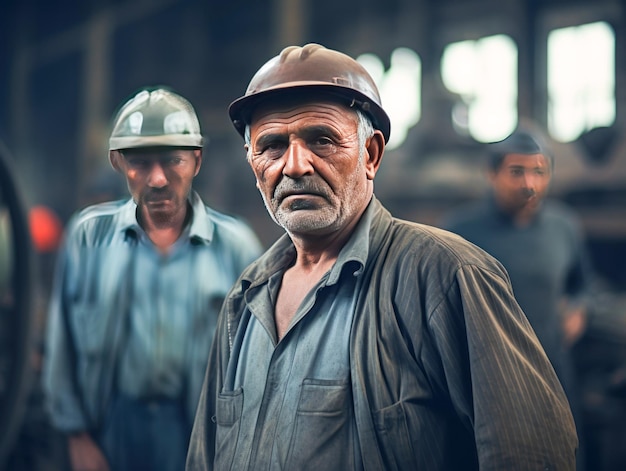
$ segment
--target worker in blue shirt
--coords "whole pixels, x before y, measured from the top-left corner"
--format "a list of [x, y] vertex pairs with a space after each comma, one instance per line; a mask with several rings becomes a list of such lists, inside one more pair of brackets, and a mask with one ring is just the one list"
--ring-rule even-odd
[[201, 167], [203, 139], [196, 113], [188, 100], [165, 88], [143, 89], [118, 110], [109, 142], [109, 158], [114, 169], [125, 177], [132, 199], [93, 205], [77, 213], [69, 222], [58, 260], [49, 313], [44, 378], [48, 407], [54, 427], [68, 434], [69, 458], [73, 470], [131, 470], [174, 471], [183, 469], [192, 423], [221, 302], [243, 269], [260, 254], [261, 244], [251, 229], [243, 222], [207, 207], [191, 186]]

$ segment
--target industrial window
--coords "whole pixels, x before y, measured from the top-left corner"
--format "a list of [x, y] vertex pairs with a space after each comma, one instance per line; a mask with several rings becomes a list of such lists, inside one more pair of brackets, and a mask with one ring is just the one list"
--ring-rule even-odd
[[595, 127], [610, 126], [615, 120], [615, 40], [613, 29], [605, 22], [596, 22], [578, 26], [555, 29], [549, 33], [547, 46], [548, 100], [548, 130], [554, 138], [563, 142], [573, 141], [582, 133]]
[[477, 40], [468, 40], [449, 44], [444, 51], [441, 62], [442, 80], [447, 89], [460, 97], [452, 112], [452, 118], [455, 129], [462, 134], [469, 134], [479, 142], [493, 142], [503, 139], [512, 132], [517, 124], [517, 101], [518, 87], [517, 46], [509, 36], [500, 34], [481, 38]]

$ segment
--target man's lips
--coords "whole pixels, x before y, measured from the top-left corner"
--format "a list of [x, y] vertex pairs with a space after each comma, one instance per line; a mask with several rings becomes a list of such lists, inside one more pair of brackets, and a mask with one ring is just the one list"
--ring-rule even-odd
[[296, 198], [301, 197], [323, 197], [323, 194], [317, 190], [309, 189], [301, 189], [295, 190], [291, 189], [287, 190], [278, 191], [274, 197], [278, 200], [284, 200], [292, 197]]
[[283, 200], [290, 198], [307, 197], [321, 197], [322, 195], [318, 193], [310, 192], [288, 192], [279, 197]]
[[313, 200], [324, 198], [324, 195], [317, 193], [299, 193], [292, 193], [286, 194], [279, 200], [280, 204], [286, 204], [293, 207], [291, 209], [295, 209], [294, 205], [298, 206], [300, 202], [304, 205], [313, 204]]
[[163, 196], [165, 197], [155, 197], [147, 198], [144, 200], [146, 204], [156, 205], [165, 204], [171, 201], [172, 200], [168, 197]]
[[319, 201], [314, 201], [324, 197], [325, 196], [315, 192], [316, 193], [308, 192], [287, 192], [282, 195], [282, 198], [278, 199], [279, 205], [291, 211], [308, 210], [317, 209]]

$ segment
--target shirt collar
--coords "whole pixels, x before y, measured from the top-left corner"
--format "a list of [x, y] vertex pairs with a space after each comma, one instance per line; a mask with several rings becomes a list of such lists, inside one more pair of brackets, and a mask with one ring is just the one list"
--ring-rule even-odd
[[[197, 192], [192, 191], [189, 196], [188, 200], [192, 208], [192, 213], [191, 222], [183, 232], [195, 243], [206, 245], [212, 241], [215, 227], [214, 223], [206, 214], [206, 209], [204, 204]], [[144, 230], [138, 224], [136, 215], [137, 205], [131, 197], [122, 208], [120, 212], [120, 230], [128, 235], [130, 233], [135, 235]]]
[[333, 284], [337, 282], [344, 268], [349, 264], [354, 263], [358, 268], [353, 269], [353, 275], [360, 275], [362, 272], [368, 257], [370, 244], [370, 229], [374, 212], [373, 198], [365, 210], [356, 226], [354, 231], [340, 252], [337, 261], [332, 268], [329, 274], [328, 284]]
[[[329, 273], [328, 284], [336, 283], [346, 265], [351, 264], [356, 265], [352, 272], [355, 276], [361, 273], [368, 257], [370, 245], [370, 229], [374, 216], [376, 207], [375, 200], [373, 197], [349, 239], [340, 252], [337, 261]], [[273, 274], [288, 267], [296, 255], [295, 247], [288, 235], [284, 234], [255, 262], [244, 273], [242, 279], [242, 287], [244, 291], [250, 286], [264, 284]]]
[[215, 225], [212, 219], [208, 216], [206, 207], [197, 192], [192, 191], [189, 198], [192, 208], [192, 218], [190, 226], [189, 235], [190, 239], [198, 243], [205, 245], [210, 244], [214, 235]]

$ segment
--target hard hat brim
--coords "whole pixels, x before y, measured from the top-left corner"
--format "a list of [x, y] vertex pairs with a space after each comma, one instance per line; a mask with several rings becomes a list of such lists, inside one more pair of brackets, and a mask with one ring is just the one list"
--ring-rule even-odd
[[195, 134], [187, 134], [185, 135], [177, 134], [171, 135], [149, 136], [135, 136], [111, 137], [109, 141], [109, 150], [118, 150], [134, 148], [157, 147], [161, 146], [168, 147], [195, 147], [199, 148], [203, 147], [203, 139], [201, 135]]
[[289, 93], [309, 97], [313, 100], [317, 98], [334, 98], [350, 107], [354, 107], [361, 110], [372, 120], [374, 127], [382, 132], [386, 143], [390, 135], [390, 121], [386, 112], [376, 103], [364, 94], [352, 88], [326, 82], [310, 81], [297, 81], [284, 83], [237, 99], [230, 104], [228, 110], [231, 121], [238, 132], [243, 138], [246, 125], [250, 123], [251, 114], [261, 101], [265, 102], [269, 99]]

